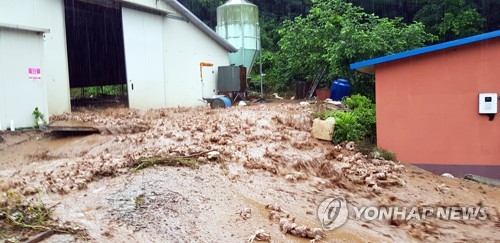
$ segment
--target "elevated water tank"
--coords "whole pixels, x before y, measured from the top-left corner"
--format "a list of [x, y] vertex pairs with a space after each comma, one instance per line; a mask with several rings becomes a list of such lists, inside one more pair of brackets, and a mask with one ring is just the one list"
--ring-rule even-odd
[[244, 0], [230, 0], [223, 5], [217, 8], [217, 23], [216, 32], [239, 50], [238, 52], [229, 54], [230, 64], [233, 64], [237, 66], [242, 65], [247, 68], [247, 75], [250, 74], [260, 50], [260, 34], [258, 8], [257, 6]]

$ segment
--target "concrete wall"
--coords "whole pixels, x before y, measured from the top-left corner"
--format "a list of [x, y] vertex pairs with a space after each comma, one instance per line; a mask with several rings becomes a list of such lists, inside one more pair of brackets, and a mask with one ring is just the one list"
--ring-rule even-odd
[[415, 164], [468, 165], [500, 165], [500, 114], [492, 121], [488, 121], [488, 116], [478, 114], [478, 94], [484, 92], [500, 93], [500, 38], [491, 40], [457, 47], [383, 64], [376, 66], [377, 121], [378, 145], [396, 153], [399, 160]]
[[41, 72], [44, 80], [47, 84], [48, 113], [52, 115], [70, 111], [71, 107], [70, 100], [68, 69], [66, 49], [66, 45], [64, 13], [64, 5], [62, 0], [0, 0], [0, 23], [26, 26], [45, 29], [49, 29], [51, 33], [45, 33], [43, 42], [45, 55], [43, 60], [44, 68]]

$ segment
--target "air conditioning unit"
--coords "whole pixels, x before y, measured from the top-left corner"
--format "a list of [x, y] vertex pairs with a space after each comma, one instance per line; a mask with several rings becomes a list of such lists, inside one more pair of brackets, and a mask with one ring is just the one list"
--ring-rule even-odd
[[243, 66], [218, 66], [218, 71], [217, 90], [220, 92], [245, 92], [247, 87], [246, 78], [247, 80], [246, 73], [246, 68]]

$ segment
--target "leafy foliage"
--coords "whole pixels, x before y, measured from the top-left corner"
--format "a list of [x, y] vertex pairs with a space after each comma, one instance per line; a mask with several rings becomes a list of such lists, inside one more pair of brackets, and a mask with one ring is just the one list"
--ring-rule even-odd
[[290, 86], [294, 80], [312, 80], [323, 68], [327, 67], [327, 72], [324, 78], [326, 82], [338, 77], [345, 77], [351, 81], [354, 93], [362, 93], [373, 98], [373, 77], [357, 73], [349, 68], [350, 63], [422, 46], [428, 41], [434, 40], [433, 36], [426, 33], [422, 24], [416, 23], [408, 25], [402, 22], [400, 18], [393, 19], [383, 18], [363, 12], [363, 9], [341, 0], [312, 0], [313, 4], [309, 14], [305, 17], [299, 16], [292, 20], [284, 21], [283, 26], [279, 31], [281, 38], [278, 44], [281, 49], [271, 58], [272, 66], [268, 72], [267, 79], [271, 81], [275, 89]]
[[333, 141], [338, 144], [344, 141], [358, 141], [363, 138], [365, 134], [364, 129], [358, 121], [356, 116], [351, 112], [345, 112], [339, 111], [334, 113], [335, 121], [335, 126], [333, 138]]
[[396, 159], [396, 154], [385, 149], [379, 148], [377, 148], [376, 151], [377, 152], [380, 154], [379, 156], [384, 159], [387, 160], [395, 161], [397, 158]]
[[43, 125], [46, 125], [46, 121], [45, 120], [44, 115], [43, 113], [39, 111], [38, 107], [35, 107], [34, 111], [33, 111], [32, 115], [34, 118], [35, 124], [35, 128], [37, 128], [38, 129], [40, 124], [39, 123], [40, 120]]
[[[351, 83], [353, 93], [361, 93], [374, 100], [374, 76], [349, 70], [349, 64], [358, 61], [419, 47], [430, 42], [450, 40], [482, 32], [500, 29], [500, 1], [491, 0], [349, 0], [247, 0], [259, 6], [262, 45], [263, 49], [263, 67], [265, 75], [264, 88], [283, 91], [292, 89], [294, 82], [312, 80], [325, 66], [329, 69], [319, 87], [329, 86], [329, 81], [341, 77], [348, 79]], [[215, 28], [217, 20], [216, 15], [216, 8], [227, 0], [178, 0], [211, 27]], [[261, 78], [253, 77], [256, 88]], [[259, 70], [254, 69], [255, 76]]]
[[78, 97], [79, 98], [99, 97], [112, 96], [126, 95], [127, 93], [127, 89], [126, 85], [111, 85], [107, 86], [96, 86], [77, 88], [71, 88], [70, 93], [72, 98]]
[[415, 16], [415, 20], [420, 21], [426, 25], [426, 30], [439, 36], [442, 41], [465, 37], [480, 33], [484, 25], [485, 21], [478, 12], [471, 2], [469, 3], [464, 0], [430, 0], [428, 4], [423, 7]]
[[[431, 29], [437, 23], [443, 22], [447, 23], [442, 27], [453, 25], [456, 31], [463, 33], [469, 32], [459, 26], [472, 26], [481, 32], [491, 31], [500, 29], [500, 1], [496, 0], [382, 0], [345, 0], [348, 2], [363, 8], [365, 12], [374, 14], [382, 17], [395, 18], [400, 16], [405, 23], [413, 23], [413, 21], [420, 21], [424, 23], [428, 32], [438, 35], [439, 31]], [[267, 42], [265, 35], [275, 35], [277, 28], [266, 28], [269, 24], [274, 25], [275, 24], [279, 25], [285, 20], [290, 19], [307, 14], [312, 5], [311, 0], [247, 0], [258, 6], [261, 18], [260, 22], [262, 29], [262, 43], [264, 50], [270, 50], [274, 52], [277, 48], [277, 39], [272, 37]], [[223, 4], [227, 0], [178, 0], [194, 13], [209, 26], [215, 28], [217, 21], [216, 12], [217, 7]], [[476, 25], [476, 17], [478, 13], [484, 21], [482, 25]], [[446, 40], [453, 37], [444, 38], [440, 36], [440, 40]], [[469, 23], [465, 20], [475, 20]], [[460, 34], [459, 36], [465, 36], [468, 34]], [[451, 13], [445, 17], [446, 12]]]
[[371, 143], [376, 143], [376, 115], [375, 106], [369, 98], [359, 95], [355, 95], [345, 99], [347, 105], [351, 111], [333, 111], [329, 110], [325, 111], [321, 114], [313, 114], [313, 116], [325, 119], [331, 117], [335, 117], [335, 126], [333, 139], [336, 144], [345, 141], [367, 141]]
[[376, 112], [374, 107], [372, 108], [358, 108], [353, 111], [353, 114], [356, 118], [357, 122], [361, 125], [363, 133], [363, 137], [367, 140], [373, 143], [376, 143]]
[[41, 201], [40, 196], [35, 197], [28, 201], [20, 194], [12, 191], [8, 191], [4, 195], [0, 195], [0, 225], [2, 226], [0, 230], [5, 236], [13, 234], [19, 231], [29, 231], [38, 232], [49, 229], [49, 221], [51, 212]]
[[[50, 231], [56, 234], [72, 234], [76, 236], [78, 240], [88, 241], [88, 236], [85, 230], [78, 227], [75, 227], [70, 224], [66, 224], [63, 226], [56, 220], [52, 218], [52, 208], [46, 206], [42, 201], [40, 191], [36, 196], [28, 197], [23, 196], [20, 192], [11, 190], [4, 193], [0, 193], [0, 238], [9, 238], [4, 241], [7, 242], [20, 242], [27, 237], [36, 235], [37, 233]], [[31, 190], [30, 194], [37, 193], [37, 192]]]
[[350, 110], [355, 110], [359, 108], [363, 108], [374, 109], [375, 106], [371, 100], [365, 96], [363, 96], [358, 94], [348, 97], [344, 97], [343, 103], [344, 102]]
[[363, 140], [361, 140], [356, 142], [356, 147], [358, 151], [367, 156], [371, 158], [379, 159], [383, 159], [387, 160], [396, 161], [396, 154], [385, 149], [377, 147], [375, 143], [369, 141]]
[[[412, 23], [414, 20], [423, 22], [429, 28], [432, 24], [423, 19], [433, 20], [434, 18], [435, 23], [440, 22], [444, 16], [445, 9], [452, 8], [456, 8], [453, 6], [464, 6], [454, 13], [460, 14], [461, 11], [468, 12], [469, 9], [475, 9], [481, 16], [485, 20], [485, 24], [478, 30], [481, 32], [486, 32], [500, 29], [500, 15], [498, 14], [500, 11], [500, 1], [496, 0], [456, 0], [458, 1], [450, 0], [446, 1], [436, 0], [373, 0], [369, 1], [365, 0], [347, 0], [347, 1], [364, 8], [366, 12], [373, 13], [382, 17], [402, 17], [406, 23]], [[438, 34], [438, 32], [432, 32], [430, 33]], [[441, 40], [445, 40], [447, 38], [440, 38]], [[465, 5], [461, 5], [463, 1]]]

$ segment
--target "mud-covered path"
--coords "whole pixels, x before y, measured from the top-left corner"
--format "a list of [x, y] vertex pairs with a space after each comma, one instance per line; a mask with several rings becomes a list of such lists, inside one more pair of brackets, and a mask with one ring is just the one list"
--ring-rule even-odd
[[[336, 146], [330, 143], [318, 141], [310, 136], [312, 107], [303, 107], [297, 104], [272, 104], [216, 110], [202, 108], [153, 110], [145, 112], [123, 109], [66, 114], [53, 119], [60, 121], [90, 122], [98, 126], [114, 128], [113, 133], [69, 138], [49, 137], [38, 134], [4, 134], [5, 143], [0, 144], [0, 191], [15, 190], [25, 192], [41, 190], [45, 204], [54, 205], [54, 217], [77, 224], [88, 231], [91, 241], [106, 242], [140, 241], [146, 242], [243, 242], [260, 229], [270, 232], [273, 242], [309, 242], [304, 239], [282, 233], [277, 222], [270, 220], [266, 205], [277, 204], [296, 218], [296, 224], [312, 227], [321, 227], [316, 215], [316, 208], [322, 200], [328, 197], [344, 196], [351, 205], [362, 206], [398, 205], [405, 206], [438, 205], [481, 205], [490, 209], [487, 221], [476, 222], [434, 220], [401, 222], [349, 220], [342, 228], [326, 232], [323, 242], [413, 242], [463, 241], [494, 242], [500, 238], [498, 211], [500, 207], [500, 189], [457, 179], [440, 177], [399, 162], [368, 159], [348, 146]], [[209, 150], [218, 151], [222, 157], [222, 163], [208, 161], [204, 155], [194, 159], [202, 166], [198, 169], [158, 166], [137, 171], [133, 170], [135, 161], [143, 157], [160, 156], [185, 156]], [[54, 235], [48, 241], [55, 242], [75, 240], [71, 235]], [[238, 212], [251, 208], [250, 217], [246, 219]]]

